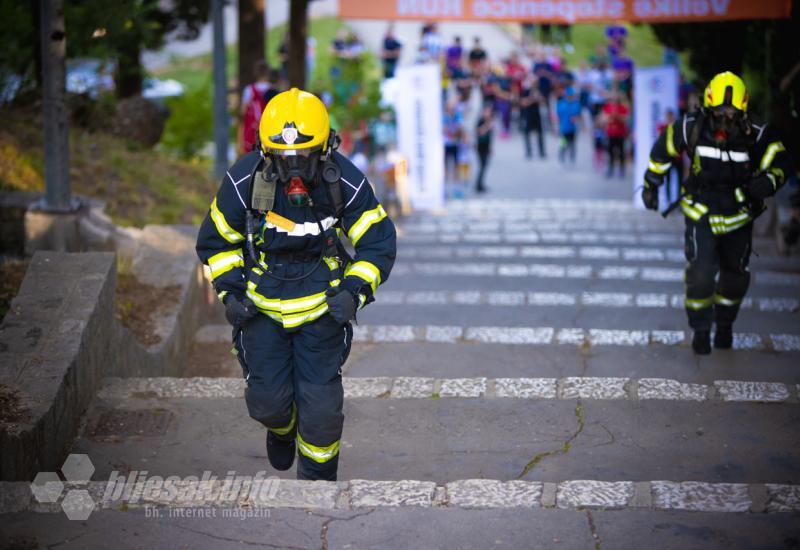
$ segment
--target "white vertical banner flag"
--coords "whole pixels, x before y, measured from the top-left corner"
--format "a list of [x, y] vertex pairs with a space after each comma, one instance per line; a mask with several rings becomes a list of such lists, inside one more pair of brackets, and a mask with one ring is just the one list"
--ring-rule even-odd
[[[641, 198], [640, 188], [643, 184], [643, 177], [649, 162], [650, 151], [659, 134], [658, 130], [665, 122], [667, 110], [671, 110], [677, 119], [678, 113], [678, 71], [673, 65], [644, 68], [635, 68], [633, 85], [634, 105], [634, 136], [635, 140], [633, 184], [634, 191], [633, 202], [637, 208], [644, 208]], [[663, 210], [671, 201], [666, 195], [668, 185], [662, 185], [660, 193], [659, 203]]]
[[408, 160], [408, 189], [412, 208], [420, 210], [434, 210], [444, 207], [444, 144], [443, 146], [441, 76], [439, 66], [435, 64], [423, 64], [400, 67], [396, 70], [394, 89], [394, 102], [397, 120], [397, 139], [399, 152]]

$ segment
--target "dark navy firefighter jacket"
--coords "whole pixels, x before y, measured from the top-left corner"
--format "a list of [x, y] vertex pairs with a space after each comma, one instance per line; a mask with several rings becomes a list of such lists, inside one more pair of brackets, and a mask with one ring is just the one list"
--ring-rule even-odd
[[[259, 310], [288, 330], [295, 329], [324, 315], [328, 310], [325, 293], [330, 287], [341, 284], [359, 296], [360, 307], [371, 301], [377, 287], [388, 279], [396, 254], [396, 229], [376, 198], [372, 188], [363, 173], [338, 151], [332, 156], [343, 172], [339, 182], [344, 206], [341, 219], [337, 219], [324, 183], [308, 189], [315, 206], [296, 207], [289, 204], [282, 184], [278, 184], [272, 212], [280, 217], [274, 224], [265, 213], [261, 213], [257, 238], [261, 267], [248, 265], [250, 273], [246, 273], [245, 218], [250, 192], [250, 175], [259, 159], [258, 152], [251, 152], [237, 161], [228, 171], [200, 228], [196, 248], [200, 261], [209, 266], [214, 286], [221, 300], [228, 293], [250, 298]], [[351, 263], [326, 254], [318, 265], [318, 259], [326, 249], [325, 239], [320, 236], [320, 222], [323, 229], [335, 228], [339, 236], [346, 235], [356, 251]], [[298, 278], [293, 281], [281, 281], [264, 272], [263, 265], [272, 274], [285, 278]], [[311, 276], [299, 278], [312, 270]]]

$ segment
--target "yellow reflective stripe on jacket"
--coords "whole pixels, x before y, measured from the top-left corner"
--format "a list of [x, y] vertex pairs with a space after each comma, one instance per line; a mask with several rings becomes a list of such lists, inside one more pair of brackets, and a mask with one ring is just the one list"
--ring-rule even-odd
[[211, 271], [212, 279], [214, 279], [236, 267], [244, 267], [244, 262], [241, 248], [236, 250], [228, 251], [219, 253], [209, 258], [208, 265]]
[[217, 199], [215, 198], [212, 203], [210, 209], [210, 215], [213, 222], [218, 233], [227, 241], [234, 244], [244, 241], [244, 236], [235, 230], [229, 225], [224, 216], [217, 206]]
[[674, 135], [673, 124], [668, 124], [666, 132], [666, 146], [667, 152], [670, 157], [678, 157], [678, 154], [674, 145]]
[[736, 187], [734, 191], [735, 199], [736, 197], [737, 202], [741, 203], [745, 203], [746, 198], [743, 191], [740, 187]]
[[280, 428], [268, 428], [268, 430], [276, 434], [281, 436], [286, 435], [290, 433], [294, 427], [296, 422], [296, 407], [294, 403], [292, 405], [292, 415], [289, 423], [287, 426]]
[[386, 217], [386, 213], [381, 204], [374, 209], [364, 212], [354, 224], [353, 224], [348, 232], [348, 237], [353, 245], [355, 246], [357, 243], [368, 230], [373, 225], [379, 222]]
[[[248, 282], [247, 295], [260, 311], [287, 328], [293, 328], [317, 319], [329, 311], [324, 291], [313, 295], [292, 299], [284, 300], [273, 298], [267, 298], [256, 291], [257, 286], [253, 281]], [[330, 286], [338, 286], [340, 279], [331, 280]]]
[[744, 211], [732, 216], [713, 215], [709, 216], [709, 223], [713, 233], [717, 235], [731, 232], [747, 224], [752, 220], [752, 216], [748, 211]]
[[327, 446], [316, 446], [304, 441], [300, 434], [298, 433], [297, 438], [298, 450], [305, 456], [319, 463], [324, 463], [334, 458], [339, 452], [340, 441], [338, 440]]
[[715, 293], [714, 296], [714, 303], [719, 305], [728, 306], [734, 306], [739, 304], [740, 300], [735, 300], [727, 298], [719, 294]]
[[218, 294], [218, 299], [222, 302], [224, 303], [224, 299], [226, 295], [227, 297], [228, 291], [223, 291]]
[[700, 299], [692, 299], [685, 296], [685, 306], [687, 309], [698, 310], [704, 309], [710, 307], [712, 304], [712, 297]]
[[380, 272], [376, 266], [369, 262], [365, 261], [359, 261], [349, 266], [345, 272], [345, 277], [352, 275], [356, 276], [368, 283], [371, 287], [373, 292], [374, 293], [381, 282]]
[[760, 165], [761, 170], [767, 170], [770, 166], [775, 156], [778, 152], [785, 151], [785, 148], [781, 141], [777, 141], [769, 144], [762, 158]]
[[664, 163], [657, 163], [652, 160], [650, 160], [648, 164], [648, 169], [653, 172], [659, 174], [663, 174], [667, 173], [670, 169], [672, 165], [670, 162]]
[[684, 197], [681, 201], [681, 207], [684, 214], [688, 217], [695, 221], [697, 221], [708, 212], [708, 207], [701, 203], [692, 202], [688, 197]]

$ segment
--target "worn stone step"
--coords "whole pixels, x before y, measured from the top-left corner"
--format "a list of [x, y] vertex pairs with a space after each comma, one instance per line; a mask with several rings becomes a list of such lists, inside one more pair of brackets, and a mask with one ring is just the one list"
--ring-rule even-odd
[[[657, 283], [653, 288], [658, 288], [668, 284], [684, 284], [684, 268], [676, 264], [645, 266], [630, 264], [603, 262], [589, 263], [582, 261], [559, 261], [517, 262], [469, 261], [460, 262], [401, 261], [396, 264], [390, 276], [394, 279], [410, 276], [414, 280], [424, 277], [438, 277], [449, 291], [454, 284], [474, 286], [474, 281], [492, 279], [492, 285], [504, 284], [503, 279], [516, 279], [525, 288], [530, 282], [537, 279], [555, 281], [575, 280], [582, 281], [614, 281], [617, 285], [621, 282], [626, 285], [634, 282]], [[758, 269], [752, 275], [752, 283], [754, 287], [769, 286], [785, 286], [796, 288], [800, 282], [800, 273], [766, 269]], [[453, 282], [460, 279], [464, 282]]]
[[795, 514], [735, 514], [715, 512], [654, 511], [640, 508], [617, 510], [602, 509], [580, 510], [552, 508], [472, 509], [406, 506], [343, 510], [271, 508], [254, 511], [249, 508], [162, 508], [156, 518], [152, 508], [102, 509], [93, 512], [87, 521], [71, 521], [62, 513], [45, 514], [31, 512], [2, 515], [0, 531], [8, 541], [31, 541], [44, 547], [53, 547], [74, 541], [84, 548], [108, 548], [110, 536], [116, 549], [174, 547], [229, 549], [268, 544], [278, 548], [321, 549], [360, 548], [405, 549], [409, 547], [481, 549], [500, 545], [518, 548], [605, 548], [639, 550], [644, 540], [650, 549], [743, 547], [779, 548], [800, 537], [800, 525]]
[[[661, 479], [748, 483], [799, 483], [800, 475], [794, 466], [800, 458], [800, 449], [790, 443], [800, 437], [800, 406], [713, 401], [688, 401], [573, 398], [569, 399], [433, 398], [350, 398], [345, 401], [345, 427], [341, 450], [340, 479], [419, 479], [441, 483], [459, 479], [482, 478], [556, 482], [571, 479], [622, 480], [641, 481]], [[120, 469], [148, 470], [151, 475], [199, 475], [204, 470], [254, 472], [266, 468], [263, 427], [248, 418], [243, 398], [228, 397], [161, 397], [151, 389], [127, 398], [112, 393], [99, 395], [86, 418], [84, 434], [73, 444], [72, 452], [88, 454], [102, 479]]]
[[[406, 399], [472, 398], [498, 399], [577, 399], [648, 401], [652, 400], [669, 401], [781, 403], [797, 404], [799, 384], [756, 381], [716, 380], [709, 384], [688, 383], [673, 379], [655, 378], [597, 377], [533, 378], [492, 378], [482, 377], [464, 378], [402, 377], [360, 377], [344, 376], [343, 381], [345, 398]], [[107, 378], [97, 397], [106, 400], [120, 400], [135, 399], [144, 396], [161, 399], [189, 397], [218, 398], [243, 397], [247, 382], [239, 378], [221, 377], [216, 378], [202, 377], [179, 378], [169, 377], [149, 378]]]
[[[685, 298], [683, 293], [615, 291], [562, 291], [515, 290], [517, 291], [466, 289], [433, 291], [425, 290], [396, 290], [382, 289], [372, 307], [378, 307], [402, 305], [427, 306], [494, 306], [506, 308], [539, 308], [562, 307], [638, 308], [650, 311], [672, 308], [683, 310]], [[741, 312], [749, 310], [767, 313], [800, 313], [800, 298], [782, 295], [768, 297], [747, 295], [740, 304]]]
[[[642, 264], [676, 263], [682, 265], [686, 263], [685, 252], [682, 246], [639, 245], [633, 246], [620, 246], [596, 243], [592, 244], [531, 244], [513, 245], [491, 244], [481, 246], [473, 245], [406, 246], [400, 248], [399, 256], [404, 260], [410, 259], [439, 261], [448, 260], [460, 261], [479, 260], [491, 260], [509, 262], [515, 261], [568, 260], [618, 262]], [[751, 257], [751, 266], [770, 266], [788, 271], [800, 272], [800, 259], [765, 253]]]
[[[612, 305], [598, 306], [565, 305], [547, 306], [531, 306], [523, 304], [517, 306], [491, 305], [472, 306], [468, 305], [442, 305], [434, 303], [428, 305], [406, 304], [369, 307], [357, 315], [360, 325], [478, 325], [496, 327], [553, 327], [559, 329], [588, 327], [627, 331], [632, 327], [640, 327], [656, 331], [688, 330], [686, 315], [683, 308], [665, 307], [621, 307]], [[800, 314], [789, 312], [769, 312], [747, 309], [740, 314], [734, 327], [736, 332], [745, 333], [777, 334], [789, 330], [794, 331], [800, 328]], [[605, 300], [618, 304], [626, 297], [618, 295], [589, 293], [588, 299], [599, 303]], [[496, 298], [514, 300], [520, 298], [520, 293], [512, 291]]]

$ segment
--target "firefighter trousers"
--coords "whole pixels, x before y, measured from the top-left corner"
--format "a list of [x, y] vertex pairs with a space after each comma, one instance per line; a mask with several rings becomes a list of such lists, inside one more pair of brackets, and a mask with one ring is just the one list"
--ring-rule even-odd
[[328, 313], [316, 320], [289, 331], [265, 315], [259, 314], [235, 332], [234, 346], [246, 380], [245, 400], [250, 416], [261, 423], [281, 439], [296, 438], [299, 457], [297, 469], [297, 479], [336, 480], [340, 441], [343, 424], [343, 393], [341, 369], [349, 354], [352, 338], [351, 324], [340, 325]]
[[749, 261], [752, 248], [752, 222], [727, 234], [714, 235], [706, 218], [694, 221], [686, 217], [685, 253], [688, 264], [685, 273], [686, 292], [685, 303], [690, 327], [696, 331], [710, 330], [713, 322], [719, 325], [732, 325], [737, 317], [741, 302], [747, 291], [750, 282]]

